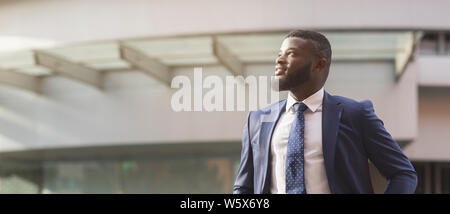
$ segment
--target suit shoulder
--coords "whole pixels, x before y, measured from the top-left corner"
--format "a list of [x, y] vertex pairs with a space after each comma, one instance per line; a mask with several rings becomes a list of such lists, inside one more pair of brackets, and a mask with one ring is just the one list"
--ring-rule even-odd
[[284, 99], [285, 100], [281, 100], [277, 102], [270, 104], [259, 109], [257, 109], [250, 112], [253, 114], [257, 114], [255, 115], [264, 114], [271, 111], [272, 110], [277, 108], [281, 108], [286, 100]]
[[346, 97], [336, 95], [332, 95], [332, 97], [341, 103], [345, 105], [356, 105], [360, 102], [353, 99]]
[[285, 99], [274, 103], [270, 104], [259, 109], [253, 110], [249, 112], [248, 117], [249, 121], [255, 122], [260, 120], [262, 118], [271, 115], [276, 115], [270, 113], [277, 112], [282, 108], [284, 107], [286, 101]]
[[350, 105], [350, 106], [354, 105], [359, 106], [363, 105], [372, 104], [372, 102], [371, 101], [366, 99], [366, 100], [359, 101], [346, 97], [334, 95], [331, 96], [341, 103], [345, 105]]
[[373, 105], [371, 101], [366, 99], [366, 100], [359, 101], [349, 98], [341, 96], [336, 96], [336, 95], [332, 97], [344, 106], [344, 108], [349, 110], [353, 112], [356, 112], [361, 113], [361, 111], [368, 110], [373, 110]]

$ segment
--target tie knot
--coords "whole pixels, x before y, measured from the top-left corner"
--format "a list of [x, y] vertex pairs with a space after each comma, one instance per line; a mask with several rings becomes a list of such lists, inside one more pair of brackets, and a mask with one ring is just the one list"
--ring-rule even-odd
[[296, 113], [299, 112], [304, 112], [308, 107], [303, 103], [295, 103], [294, 105], [294, 109]]

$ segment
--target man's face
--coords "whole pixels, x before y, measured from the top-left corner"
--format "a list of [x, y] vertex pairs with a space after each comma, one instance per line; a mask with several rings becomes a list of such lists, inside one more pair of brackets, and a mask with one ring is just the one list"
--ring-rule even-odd
[[309, 41], [301, 38], [293, 37], [291, 38], [286, 38], [283, 42], [281, 46], [278, 58], [276, 59], [275, 74], [275, 79], [279, 80], [279, 90], [289, 90], [307, 82], [310, 78], [310, 72], [313, 60], [314, 52], [314, 45]]

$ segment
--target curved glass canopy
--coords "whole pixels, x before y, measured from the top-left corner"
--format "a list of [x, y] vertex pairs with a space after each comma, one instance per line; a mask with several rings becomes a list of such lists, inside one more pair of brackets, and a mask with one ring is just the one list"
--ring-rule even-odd
[[[38, 86], [34, 87], [33, 82], [39, 81], [39, 77], [51, 75], [61, 75], [81, 81], [102, 88], [98, 76], [103, 72], [125, 70], [138, 70], [144, 72], [166, 84], [170, 84], [170, 70], [174, 67], [212, 65], [224, 65], [233, 75], [243, 75], [243, 68], [244, 64], [274, 63], [284, 36], [288, 32], [272, 32], [258, 33], [211, 34], [203, 35], [140, 38], [111, 41], [97, 41], [88, 43], [55, 45], [46, 41], [42, 43], [16, 43], [21, 47], [0, 50], [0, 83], [8, 84], [29, 90], [38, 91]], [[421, 32], [403, 31], [389, 31], [385, 32], [367, 31], [349, 31], [327, 32], [323, 33], [331, 42], [333, 53], [332, 61], [347, 60], [392, 60], [395, 64], [396, 77], [400, 76], [412, 53], [415, 44]]]

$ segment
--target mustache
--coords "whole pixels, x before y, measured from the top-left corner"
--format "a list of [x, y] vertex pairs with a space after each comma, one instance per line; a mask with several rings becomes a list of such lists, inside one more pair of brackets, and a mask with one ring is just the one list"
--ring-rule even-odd
[[275, 69], [279, 69], [286, 70], [287, 68], [287, 66], [283, 66], [278, 64], [275, 66]]

